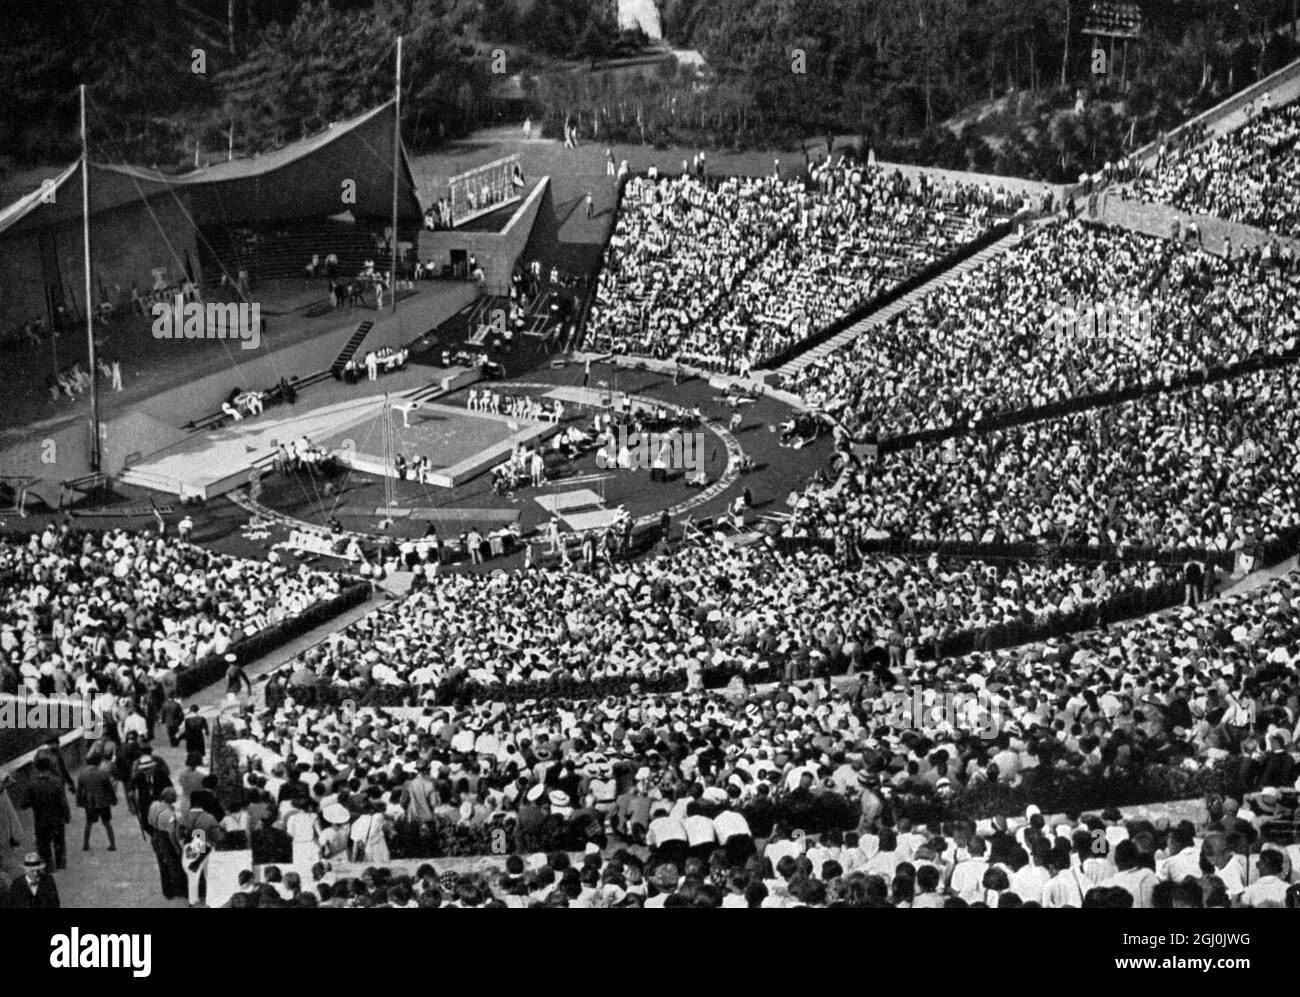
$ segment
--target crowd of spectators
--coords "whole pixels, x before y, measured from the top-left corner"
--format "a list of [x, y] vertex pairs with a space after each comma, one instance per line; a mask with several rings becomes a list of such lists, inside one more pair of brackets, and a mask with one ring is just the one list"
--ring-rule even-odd
[[[1165, 829], [1146, 821], [1123, 822], [1116, 811], [1048, 825], [1040, 813], [979, 835], [960, 825], [947, 834], [883, 829], [879, 833], [835, 832], [816, 838], [779, 836], [743, 863], [728, 864], [725, 849], [679, 861], [619, 849], [607, 857], [594, 848], [575, 861], [567, 852], [515, 854], [479, 873], [442, 872], [430, 861], [402, 869], [371, 866], [358, 876], [339, 875], [322, 865], [307, 876], [273, 867], [270, 880], [258, 884], [250, 872], [227, 907], [567, 908], [718, 907], [728, 908], [859, 907], [881, 908], [1068, 907], [1165, 909], [1214, 907], [1295, 908], [1300, 901], [1296, 849], [1258, 840], [1250, 812], [1242, 819], [1236, 811], [1230, 821], [1216, 821], [1201, 830], [1187, 820]], [[1111, 855], [1093, 855], [1088, 848], [1112, 835], [1123, 836]], [[1227, 822], [1235, 828], [1231, 836], [1220, 829]]]
[[1218, 217], [1289, 236], [1300, 236], [1300, 207], [1294, 195], [1300, 180], [1300, 102], [1276, 108], [1266, 108], [1241, 126], [1206, 143], [1169, 154], [1152, 172], [1141, 177], [1126, 188], [1145, 201], [1171, 204], [1184, 210]]
[[[637, 689], [599, 700], [499, 702], [399, 710], [309, 707], [289, 696], [235, 718], [232, 734], [243, 772], [238, 812], [291, 829], [298, 889], [335, 906], [408, 905], [550, 904], [566, 906], [683, 905], [673, 894], [711, 906], [821, 906], [836, 902], [900, 906], [1280, 906], [1294, 904], [1300, 847], [1270, 834], [1295, 808], [1297, 723], [1300, 719], [1300, 577], [1291, 573], [1255, 591], [1043, 645], [867, 672], [856, 685], [780, 684], [765, 691], [648, 695]], [[1053, 778], [1077, 775], [1120, 779], [1155, 766], [1189, 773], [1217, 767], [1227, 794], [1204, 824], [1122, 818], [1116, 809], [1047, 815], [1031, 804], [1022, 819], [974, 819], [961, 813], [962, 794], [987, 783], [1047, 792]], [[372, 870], [358, 882], [339, 883], [329, 866], [346, 858], [381, 867], [436, 823], [516, 842], [552, 841], [585, 854], [576, 873], [543, 851], [503, 859], [505, 875], [394, 879]], [[951, 802], [956, 812], [943, 819], [917, 821], [904, 815], [918, 797]], [[993, 722], [978, 727], [943, 707], [957, 694]]]
[[69, 527], [48, 526], [42, 533], [0, 539], [0, 690], [11, 692], [22, 686], [44, 693], [86, 692], [135, 672], [177, 673], [212, 655], [225, 655], [232, 644], [340, 593], [338, 577], [273, 562], [254, 562], [217, 554], [175, 539], [120, 530], [80, 532]]
[[741, 374], [807, 338], [978, 237], [1002, 215], [1019, 209], [1020, 198], [980, 186], [941, 182], [923, 175], [915, 179], [842, 159], [813, 166], [808, 180], [730, 177], [705, 180], [692, 177], [630, 179], [597, 290], [590, 325], [594, 348], [678, 359], [707, 368]]
[[1132, 402], [891, 453], [850, 473], [844, 488], [806, 491], [785, 530], [794, 534], [833, 533], [844, 525], [867, 536], [988, 543], [1038, 542], [1205, 551], [1234, 551], [1278, 539], [1281, 533], [1299, 525], [1297, 410], [1300, 370], [1289, 365], [1174, 393], [1148, 395]]
[[[852, 431], [888, 437], [954, 425], [976, 425], [981, 419], [1135, 385], [1157, 388], [1199, 369], [1294, 350], [1300, 330], [1300, 289], [1283, 267], [1244, 256], [1229, 260], [1154, 237], [1071, 222], [1043, 227], [1014, 247], [932, 293], [914, 307], [804, 368], [789, 387], [812, 405], [832, 413]], [[1102, 322], [1074, 316], [1062, 323], [1061, 306], [1071, 300], [1103, 306]]]
[[733, 548], [707, 543], [641, 562], [602, 564], [589, 573], [544, 568], [500, 574], [486, 580], [467, 574], [431, 575], [411, 597], [380, 609], [310, 651], [282, 671], [289, 687], [336, 686], [360, 702], [376, 687], [386, 687], [385, 701], [426, 702], [437, 697], [440, 687], [462, 680], [486, 690], [564, 678], [583, 682], [615, 677], [655, 682], [674, 677], [685, 687], [699, 687], [707, 675], [790, 678], [864, 670], [873, 660], [912, 661], [958, 635], [1010, 623], [1044, 626], [1127, 593], [1147, 591], [1170, 583], [1171, 572], [1149, 563], [1105, 565], [951, 562], [938, 558], [870, 558], [843, 565], [828, 553], [811, 550], [782, 555], [758, 545]]

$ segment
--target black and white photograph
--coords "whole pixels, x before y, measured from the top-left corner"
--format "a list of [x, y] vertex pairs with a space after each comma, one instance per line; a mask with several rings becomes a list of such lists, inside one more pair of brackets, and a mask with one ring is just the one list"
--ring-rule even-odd
[[[0, 942], [8, 966], [182, 978], [196, 937], [220, 951], [249, 928], [163, 912], [207, 908], [1300, 908], [1300, 0], [4, 0], [0, 5]], [[1109, 914], [1079, 928], [1031, 915], [1024, 964], [1051, 966], [1075, 937], [1091, 974], [1180, 969], [1216, 979], [1295, 966], [1281, 928], [1242, 916]], [[900, 928], [895, 917], [873, 931], [918, 959], [949, 936]], [[366, 922], [343, 940], [404, 948], [422, 936]], [[987, 924], [954, 934], [975, 953], [998, 943]]]

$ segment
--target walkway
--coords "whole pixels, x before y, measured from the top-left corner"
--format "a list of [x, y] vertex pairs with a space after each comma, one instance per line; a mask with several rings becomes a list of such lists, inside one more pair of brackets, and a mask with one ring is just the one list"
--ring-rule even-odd
[[[185, 900], [165, 901], [159, 893], [157, 863], [151, 846], [142, 836], [136, 818], [130, 814], [123, 799], [112, 813], [118, 851], [109, 853], [102, 825], [93, 829], [91, 851], [82, 851], [83, 813], [74, 807], [72, 823], [67, 828], [67, 868], [55, 874], [64, 908], [186, 908]], [[382, 602], [372, 598], [278, 649], [248, 667], [249, 677], [256, 683], [289, 660], [377, 608]], [[196, 705], [213, 726], [224, 697], [224, 681], [220, 681], [184, 703], [185, 707]], [[159, 731], [155, 743], [155, 756], [164, 760], [174, 776], [184, 766], [184, 748], [170, 748], [164, 732]], [[30, 811], [19, 811], [25, 830], [23, 850], [31, 850], [34, 841]]]

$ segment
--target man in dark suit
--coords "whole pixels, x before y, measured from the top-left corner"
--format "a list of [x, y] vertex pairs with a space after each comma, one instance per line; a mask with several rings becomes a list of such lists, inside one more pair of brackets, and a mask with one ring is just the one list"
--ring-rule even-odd
[[1284, 732], [1278, 731], [1267, 736], [1268, 750], [1261, 760], [1257, 780], [1259, 787], [1290, 787], [1295, 780], [1295, 763], [1286, 749], [1286, 736]]
[[187, 754], [197, 754], [204, 757], [206, 751], [206, 740], [209, 733], [209, 726], [206, 719], [199, 714], [197, 705], [190, 707], [190, 714], [185, 718], [182, 729], [181, 736]]
[[149, 812], [151, 804], [162, 796], [163, 791], [171, 787], [171, 782], [162, 765], [157, 762], [150, 753], [142, 756], [138, 764], [138, 769], [128, 788], [145, 840], [150, 840], [151, 832], [149, 821]]
[[61, 904], [54, 878], [46, 870], [45, 863], [38, 853], [28, 853], [24, 861], [24, 875], [12, 882], [8, 894], [8, 906], [12, 909], [59, 909]]
[[69, 803], [61, 778], [56, 775], [48, 757], [36, 757], [34, 764], [35, 776], [27, 787], [18, 809], [30, 808], [33, 813], [33, 821], [38, 855], [47, 863], [52, 863], [56, 869], [64, 868], [66, 861], [65, 828], [72, 818]]

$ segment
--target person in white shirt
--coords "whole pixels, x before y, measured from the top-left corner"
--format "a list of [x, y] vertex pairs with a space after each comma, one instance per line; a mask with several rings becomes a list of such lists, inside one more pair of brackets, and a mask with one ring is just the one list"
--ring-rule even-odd
[[1257, 908], [1286, 907], [1286, 895], [1289, 885], [1281, 877], [1284, 861], [1282, 853], [1272, 848], [1267, 848], [1258, 855], [1259, 880], [1242, 890], [1239, 902], [1240, 906]]
[[718, 843], [727, 850], [729, 863], [738, 864], [755, 852], [751, 829], [745, 817], [738, 810], [728, 809], [720, 812], [713, 819], [714, 830]]
[[[1019, 850], [1013, 862], [1025, 861], [1023, 865], [1013, 871], [1009, 878], [1011, 891], [1015, 893], [1024, 901], [1039, 900], [1052, 874], [1039, 862], [1046, 859], [1041, 851], [1037, 851], [1032, 861]], [[1039, 849], [1045, 847], [1040, 844]]]
[[868, 860], [861, 870], [869, 875], [878, 875], [883, 877], [887, 880], [892, 880], [897, 866], [902, 860], [897, 851], [897, 838], [893, 828], [882, 828], [879, 835], [879, 850], [875, 856]]
[[1071, 859], [1085, 881], [1083, 888], [1085, 896], [1090, 887], [1100, 885], [1116, 874], [1116, 867], [1109, 857], [1112, 850], [1101, 829], [1091, 830], [1082, 827], [1072, 836], [1072, 844], [1075, 854]]
[[723, 899], [722, 908], [749, 908], [749, 903], [745, 893], [748, 881], [744, 876], [737, 875], [730, 878], [729, 885], [729, 892]]
[[1223, 882], [1229, 901], [1235, 903], [1246, 888], [1241, 876], [1240, 866], [1226, 844], [1226, 836], [1220, 831], [1208, 833], [1202, 843], [1202, 857], [1209, 862], [1215, 875]]
[[1056, 846], [1046, 855], [1046, 865], [1051, 877], [1043, 887], [1040, 899], [1041, 906], [1046, 909], [1058, 909], [1068, 907], [1081, 908], [1083, 904], [1084, 888], [1085, 882], [1079, 870], [1073, 867], [1071, 860], [1071, 849], [1069, 843], [1060, 839]]
[[662, 804], [658, 810], [658, 815], [651, 820], [646, 836], [646, 843], [653, 850], [656, 857], [669, 857], [673, 861], [679, 862], [684, 858], [689, 847], [689, 838], [683, 821], [675, 818], [663, 810]]
[[842, 836], [838, 830], [832, 829], [824, 833], [818, 843], [808, 849], [806, 854], [813, 867], [814, 873], [819, 873], [825, 863], [829, 861], [840, 861], [842, 852]]
[[717, 838], [714, 821], [701, 813], [701, 806], [693, 801], [687, 808], [687, 817], [681, 822], [687, 836], [688, 849], [692, 856], [707, 860], [717, 844]]
[[1133, 908], [1146, 909], [1152, 908], [1152, 894], [1155, 886], [1158, 881], [1154, 872], [1138, 865], [1139, 857], [1137, 845], [1126, 839], [1115, 848], [1115, 861], [1119, 871], [1100, 885], [1104, 887], [1118, 887], [1124, 889], [1133, 897]]
[[659, 866], [656, 871], [654, 881], [659, 893], [645, 901], [644, 908], [664, 908], [667, 898], [677, 890], [680, 880], [677, 866], [670, 861]]
[[146, 718], [135, 710], [134, 706], [128, 705], [126, 709], [126, 714], [123, 720], [122, 727], [124, 736], [135, 732], [141, 741], [147, 740], [148, 726]]
[[985, 858], [986, 845], [983, 838], [973, 837], [967, 845], [971, 858], [957, 863], [953, 870], [950, 885], [953, 894], [969, 903], [974, 903], [984, 899], [983, 877], [989, 865]]
[[798, 858], [804, 854], [804, 842], [801, 834], [797, 837], [791, 837], [788, 827], [782, 823], [777, 823], [774, 827], [771, 837], [764, 851], [764, 857], [770, 861], [774, 869], [782, 858], [788, 855], [794, 858]]
[[1159, 867], [1159, 878], [1164, 881], [1181, 882], [1188, 877], [1199, 878], [1201, 874], [1200, 865], [1200, 850], [1195, 843], [1195, 829], [1189, 821], [1183, 821], [1171, 831], [1170, 844], [1171, 855]]
[[912, 826], [912, 822], [905, 817], [898, 821], [898, 826], [896, 850], [900, 857], [900, 861], [911, 861], [916, 852], [927, 840], [925, 836], [914, 832]]

